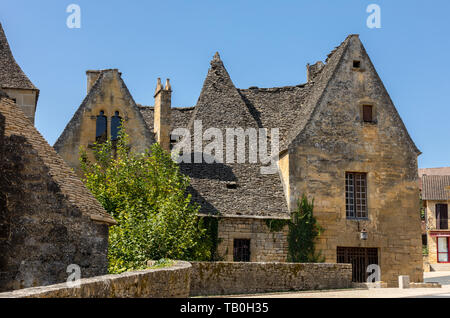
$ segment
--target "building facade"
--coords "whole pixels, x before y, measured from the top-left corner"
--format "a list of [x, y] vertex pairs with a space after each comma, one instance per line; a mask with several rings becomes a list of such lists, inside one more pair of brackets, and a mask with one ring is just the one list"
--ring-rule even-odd
[[425, 212], [426, 227], [428, 254], [428, 263], [431, 271], [446, 270], [450, 270], [450, 254], [449, 250], [450, 242], [450, 232], [448, 218], [448, 209], [450, 201], [450, 175], [432, 175], [424, 174], [422, 177], [422, 199]]
[[[288, 220], [299, 198], [304, 194], [315, 201], [315, 214], [319, 223], [325, 230], [317, 242], [317, 246], [327, 262], [353, 263], [355, 281], [365, 281], [367, 265], [376, 264], [381, 267], [381, 280], [396, 285], [398, 275], [410, 275], [412, 281], [422, 282], [422, 261], [417, 158], [420, 153], [411, 139], [399, 115], [358, 36], [351, 35], [327, 56], [326, 61], [307, 66], [307, 82], [296, 86], [240, 89], [235, 87], [219, 55], [214, 56], [197, 103], [194, 107], [176, 108], [171, 106], [172, 89], [169, 82], [163, 86], [158, 79], [154, 107], [137, 105], [130, 95], [117, 101], [115, 92], [103, 78], [113, 71], [97, 71], [98, 77], [95, 81], [88, 75], [88, 95], [56, 143], [55, 148], [68, 163], [77, 170], [78, 161], [73, 160], [79, 146], [86, 147], [93, 143], [120, 106], [120, 114], [127, 112], [134, 121], [125, 120], [124, 124], [132, 139], [130, 147], [149, 147], [154, 140], [168, 150], [190, 140], [193, 147], [181, 147], [183, 158], [191, 158], [180, 163], [180, 170], [191, 178], [190, 192], [194, 201], [200, 204], [201, 215], [218, 218], [219, 242], [218, 253], [222, 259], [238, 261], [286, 261], [288, 249], [287, 238], [288, 228], [270, 228], [273, 220]], [[272, 139], [276, 139], [272, 132], [279, 131], [279, 147], [276, 173], [260, 173], [271, 163], [251, 160], [251, 142], [241, 144], [245, 160], [225, 157], [211, 142], [224, 142], [230, 128], [245, 132], [266, 130]], [[242, 140], [232, 135], [233, 151]], [[124, 92], [128, 91], [118, 75], [114, 76]], [[195, 135], [199, 130], [203, 137], [195, 147]], [[97, 119], [101, 114], [108, 114], [106, 121]], [[184, 134], [180, 132], [177, 128], [185, 128]]]

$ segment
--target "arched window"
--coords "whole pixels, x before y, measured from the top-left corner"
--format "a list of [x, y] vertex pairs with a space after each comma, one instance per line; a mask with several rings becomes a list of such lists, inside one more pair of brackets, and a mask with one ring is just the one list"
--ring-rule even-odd
[[101, 143], [106, 141], [107, 139], [107, 118], [104, 114], [104, 111], [100, 111], [100, 113], [97, 117], [96, 124], [96, 142]]
[[122, 119], [119, 115], [119, 113], [120, 112], [116, 111], [114, 116], [111, 119], [111, 140], [114, 141], [118, 139], [119, 134], [122, 123]]

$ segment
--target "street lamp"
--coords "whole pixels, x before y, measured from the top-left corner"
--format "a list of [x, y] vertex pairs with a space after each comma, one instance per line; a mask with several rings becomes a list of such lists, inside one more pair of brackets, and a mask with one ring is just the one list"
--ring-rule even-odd
[[368, 232], [365, 230], [367, 229], [363, 229], [360, 233], [360, 239], [363, 240], [367, 240], [368, 238]]

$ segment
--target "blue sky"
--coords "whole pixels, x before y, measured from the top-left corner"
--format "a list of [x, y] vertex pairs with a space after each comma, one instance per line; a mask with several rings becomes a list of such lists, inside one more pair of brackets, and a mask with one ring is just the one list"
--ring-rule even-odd
[[[0, 18], [17, 61], [36, 86], [41, 90], [36, 117], [36, 126], [50, 144], [54, 143], [86, 95], [86, 69], [118, 68], [137, 103], [152, 106], [156, 77], [170, 78], [174, 92], [172, 106], [195, 106], [211, 57], [218, 50], [235, 84], [243, 89], [252, 86], [267, 87], [301, 84], [306, 80], [306, 64], [321, 60], [350, 33], [358, 33], [414, 141], [423, 153], [419, 158], [419, 167], [450, 166], [450, 39], [450, 0], [411, 1], [318, 0], [314, 1], [208, 0], [123, 1], [109, 0], [41, 0], [2, 0], [0, 4]], [[370, 29], [366, 26], [367, 6], [374, 3], [381, 7], [381, 29]], [[81, 29], [68, 29], [66, 7], [73, 2], [81, 7]]]

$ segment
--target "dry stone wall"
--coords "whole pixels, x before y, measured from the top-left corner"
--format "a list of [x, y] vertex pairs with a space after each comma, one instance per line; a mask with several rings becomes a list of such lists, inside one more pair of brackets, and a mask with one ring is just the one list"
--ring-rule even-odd
[[0, 298], [185, 298], [189, 296], [190, 280], [190, 274], [191, 264], [180, 261], [168, 268], [156, 269], [152, 269], [143, 271], [129, 272], [118, 275], [108, 275], [90, 278], [81, 280], [79, 288], [75, 287], [70, 287], [65, 283], [56, 285], [25, 289], [7, 293], [0, 294]]
[[257, 293], [327, 289], [351, 288], [352, 284], [352, 268], [350, 264], [302, 263], [268, 263], [204, 262], [192, 262], [191, 287], [190, 296], [219, 295], [223, 295]]

